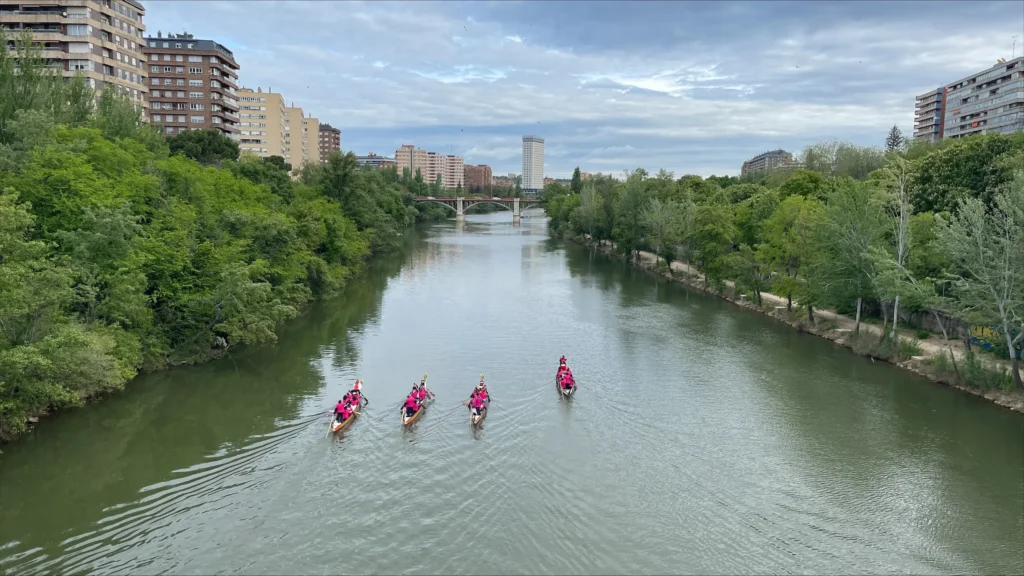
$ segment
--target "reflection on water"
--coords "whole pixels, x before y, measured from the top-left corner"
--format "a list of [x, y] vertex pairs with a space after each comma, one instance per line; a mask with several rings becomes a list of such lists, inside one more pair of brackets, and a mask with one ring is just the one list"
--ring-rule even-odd
[[[6, 572], [337, 573], [1021, 573], [1024, 535], [1024, 421], [1019, 416], [855, 356], [836, 346], [584, 249], [547, 238], [542, 218], [525, 218], [515, 227], [506, 211], [407, 233], [402, 252], [379, 260], [338, 299], [319, 304], [281, 330], [280, 345], [241, 352], [223, 361], [141, 377], [127, 392], [55, 419], [0, 457], [0, 566]], [[359, 377], [371, 403], [343, 434], [329, 436], [324, 411]], [[426, 372], [437, 398], [414, 427], [402, 428], [398, 408], [406, 390]], [[495, 399], [481, 427], [471, 427], [463, 402], [482, 372]], [[566, 354], [581, 387], [571, 400], [562, 400], [552, 381], [558, 357]], [[339, 565], [338, 541], [352, 554]]]

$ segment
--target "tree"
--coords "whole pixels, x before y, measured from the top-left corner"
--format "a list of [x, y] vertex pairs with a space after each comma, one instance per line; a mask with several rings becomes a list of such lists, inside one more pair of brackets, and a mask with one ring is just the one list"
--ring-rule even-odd
[[571, 181], [570, 188], [571, 193], [577, 194], [581, 193], [583, 188], [582, 183], [581, 173], [578, 165], [574, 170]]
[[[909, 223], [913, 208], [911, 202], [911, 189], [913, 174], [911, 164], [900, 156], [892, 154], [886, 166], [882, 171], [883, 176], [882, 181], [889, 195], [889, 209], [894, 245], [894, 261], [897, 267], [904, 268], [911, 245], [910, 227]], [[893, 322], [891, 334], [892, 339], [896, 339], [897, 333], [900, 296], [898, 292], [894, 295], [893, 314]]]
[[191, 130], [180, 133], [168, 139], [168, 143], [172, 154], [182, 154], [205, 165], [218, 164], [226, 160], [237, 160], [239, 156], [239, 144], [217, 130], [209, 129], [207, 130]]
[[782, 201], [775, 212], [764, 224], [764, 240], [758, 247], [758, 259], [765, 263], [772, 279], [773, 291], [787, 298], [787, 310], [792, 310], [792, 301], [795, 294], [801, 287], [800, 275], [804, 270], [814, 249], [813, 242], [815, 233], [822, 217], [824, 206], [819, 200], [798, 195], [793, 195]]
[[1019, 218], [1024, 215], [1024, 170], [1018, 170], [1012, 185], [1007, 191], [996, 195], [992, 211], [986, 211], [984, 203], [980, 198], [968, 198], [960, 200], [956, 212], [947, 219], [940, 216], [938, 234], [941, 243], [954, 265], [965, 271], [964, 276], [955, 278], [954, 284], [961, 313], [969, 319], [982, 323], [993, 323], [998, 325], [1003, 334], [1011, 361], [1013, 380], [1018, 391], [1024, 389], [1011, 333], [1011, 326], [1015, 319], [1024, 316], [1024, 224]]
[[902, 150], [905, 145], [905, 141], [900, 130], [897, 125], [893, 125], [886, 138], [885, 145], [886, 152], [896, 152]]
[[779, 188], [779, 198], [783, 200], [791, 196], [796, 195], [823, 200], [827, 194], [827, 190], [825, 178], [819, 173], [808, 170], [796, 170], [790, 176]]
[[613, 230], [614, 238], [618, 248], [631, 255], [641, 248], [644, 241], [643, 214], [651, 200], [644, 182], [646, 174], [643, 170], [639, 169], [630, 173], [622, 187], [622, 191], [616, 210], [615, 228]]
[[937, 213], [952, 211], [963, 198], [980, 198], [989, 209], [993, 207], [995, 194], [1013, 179], [1013, 170], [1004, 160], [1024, 149], [1024, 131], [1010, 135], [988, 134], [961, 139], [940, 147], [934, 152], [926, 155], [916, 162], [915, 191], [912, 201], [917, 210]]
[[588, 182], [583, 188], [580, 198], [580, 204], [571, 217], [575, 227], [582, 232], [589, 235], [593, 240], [601, 217], [600, 199], [592, 182]]
[[869, 252], [880, 243], [885, 230], [885, 216], [882, 203], [875, 189], [867, 185], [847, 180], [830, 194], [819, 225], [814, 236], [816, 245], [815, 257], [807, 267], [808, 288], [815, 294], [818, 300], [838, 305], [854, 301], [856, 311], [854, 332], [859, 333], [864, 300], [873, 295], [875, 269], [874, 262], [869, 256]]
[[662, 202], [659, 198], [652, 198], [642, 212], [641, 218], [648, 242], [658, 257], [663, 257], [671, 263], [671, 257], [667, 250], [680, 241], [681, 221], [685, 216], [682, 207], [675, 201]]

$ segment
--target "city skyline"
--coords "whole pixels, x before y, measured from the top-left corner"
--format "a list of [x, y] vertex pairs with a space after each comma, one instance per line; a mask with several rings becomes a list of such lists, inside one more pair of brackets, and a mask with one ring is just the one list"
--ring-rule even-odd
[[[467, 163], [491, 165], [497, 174], [520, 170], [521, 135], [537, 133], [547, 138], [546, 163], [548, 176], [565, 177], [578, 165], [592, 172], [618, 173], [627, 168], [668, 169], [680, 174], [738, 174], [743, 161], [765, 150], [780, 148], [799, 153], [806, 144], [837, 137], [861, 145], [880, 145], [894, 123], [908, 136], [913, 133], [914, 97], [1011, 56], [1011, 37], [1024, 27], [1020, 4], [1001, 2], [900, 2], [878, 3], [756, 3], [409, 3], [400, 9], [376, 3], [205, 3], [205, 17], [197, 18], [192, 5], [152, 1], [147, 4], [148, 32], [186, 29], [234, 49], [247, 85], [270, 85], [345, 132], [345, 149], [391, 151], [404, 142], [461, 155]], [[1018, 37], [1017, 56], [1024, 50]]]

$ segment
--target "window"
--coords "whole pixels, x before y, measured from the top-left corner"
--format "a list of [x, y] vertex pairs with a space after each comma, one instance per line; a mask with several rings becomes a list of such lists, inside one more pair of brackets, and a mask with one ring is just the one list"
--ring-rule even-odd
[[183, 62], [184, 59], [182, 55], [176, 55], [175, 57], [175, 61], [178, 62]]
[[158, 44], [156, 41], [150, 41], [149, 46], [152, 48], [156, 48]]
[[161, 115], [157, 114], [153, 114], [151, 118], [153, 121], [157, 122], [161, 121]]
[[171, 59], [171, 55], [169, 54], [163, 54], [162, 57], [163, 61], [170, 61]]
[[151, 84], [155, 86], [159, 86], [160, 84], [160, 79], [158, 78], [152, 78], [151, 83]]
[[187, 46], [187, 48], [192, 49], [194, 46], [194, 44], [192, 43], [188, 43]]
[[163, 72], [166, 73], [170, 73], [172, 68], [169, 66], [164, 66], [163, 68]]
[[184, 67], [179, 66], [174, 70], [179, 74], [184, 73]]
[[185, 96], [185, 92], [183, 91], [177, 91], [176, 93], [176, 97], [180, 98], [184, 98]]
[[203, 69], [198, 67], [190, 67], [189, 70], [189, 74], [193, 74], [200, 75], [203, 73]]
[[201, 111], [205, 109], [205, 108], [204, 104], [200, 103], [191, 103], [190, 105], [190, 109], [196, 111]]
[[166, 133], [169, 134], [173, 133], [173, 128], [171, 127], [166, 127], [165, 130]]
[[189, 92], [189, 98], [194, 99], [202, 99], [203, 97], [203, 92]]
[[151, 66], [151, 72], [159, 72], [160, 68], [161, 67], [157, 66], [153, 65], [155, 66]]
[[168, 78], [166, 79], [164, 79], [164, 85], [168, 86], [172, 85], [172, 79]]
[[197, 55], [190, 55], [189, 58], [189, 62], [202, 62], [202, 57]]
[[189, 86], [192, 87], [202, 87], [203, 85], [203, 81], [201, 80], [191, 80], [190, 78], [189, 82]]
[[191, 116], [189, 120], [193, 123], [204, 123], [205, 120], [204, 116]]
[[69, 60], [68, 65], [68, 69], [71, 71], [92, 71], [93, 69], [92, 62], [88, 60]]
[[163, 42], [163, 48], [169, 48], [169, 43], [167, 42]]
[[68, 52], [74, 54], [86, 54], [92, 52], [92, 48], [91, 44], [84, 42], [69, 42], [68, 45]]
[[71, 24], [67, 26], [67, 36], [87, 36], [91, 34], [92, 30], [91, 26], [83, 24]]
[[220, 82], [215, 80], [211, 80], [210, 85], [213, 88], [220, 88], [221, 86]]
[[177, 116], [177, 122], [182, 123], [186, 122], [185, 121], [185, 117], [184, 115], [181, 115]]
[[182, 44], [180, 43], [175, 43], [175, 47], [176, 49], [180, 49], [182, 46]]

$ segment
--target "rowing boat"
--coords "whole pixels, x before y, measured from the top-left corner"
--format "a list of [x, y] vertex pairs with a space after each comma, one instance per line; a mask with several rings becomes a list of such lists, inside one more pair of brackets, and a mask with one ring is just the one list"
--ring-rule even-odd
[[576, 388], [575, 382], [573, 380], [573, 385], [568, 388], [563, 388], [560, 383], [559, 379], [556, 375], [555, 381], [556, 387], [560, 392], [563, 397], [569, 397], [575, 392]]
[[402, 421], [404, 426], [408, 426], [412, 424], [417, 421], [424, 411], [426, 405], [429, 400], [429, 398], [423, 401], [415, 412], [412, 416], [407, 416], [406, 411], [404, 407], [402, 409]]
[[349, 426], [354, 419], [360, 414], [361, 410], [361, 401], [360, 401], [347, 419], [341, 422], [338, 422], [336, 416], [332, 418], [330, 428], [332, 433], [336, 433]]
[[490, 399], [489, 398], [484, 401], [484, 405], [480, 412], [478, 416], [473, 414], [473, 410], [474, 409], [470, 408], [470, 421], [471, 425], [475, 426], [480, 424], [486, 416], [489, 404]]

